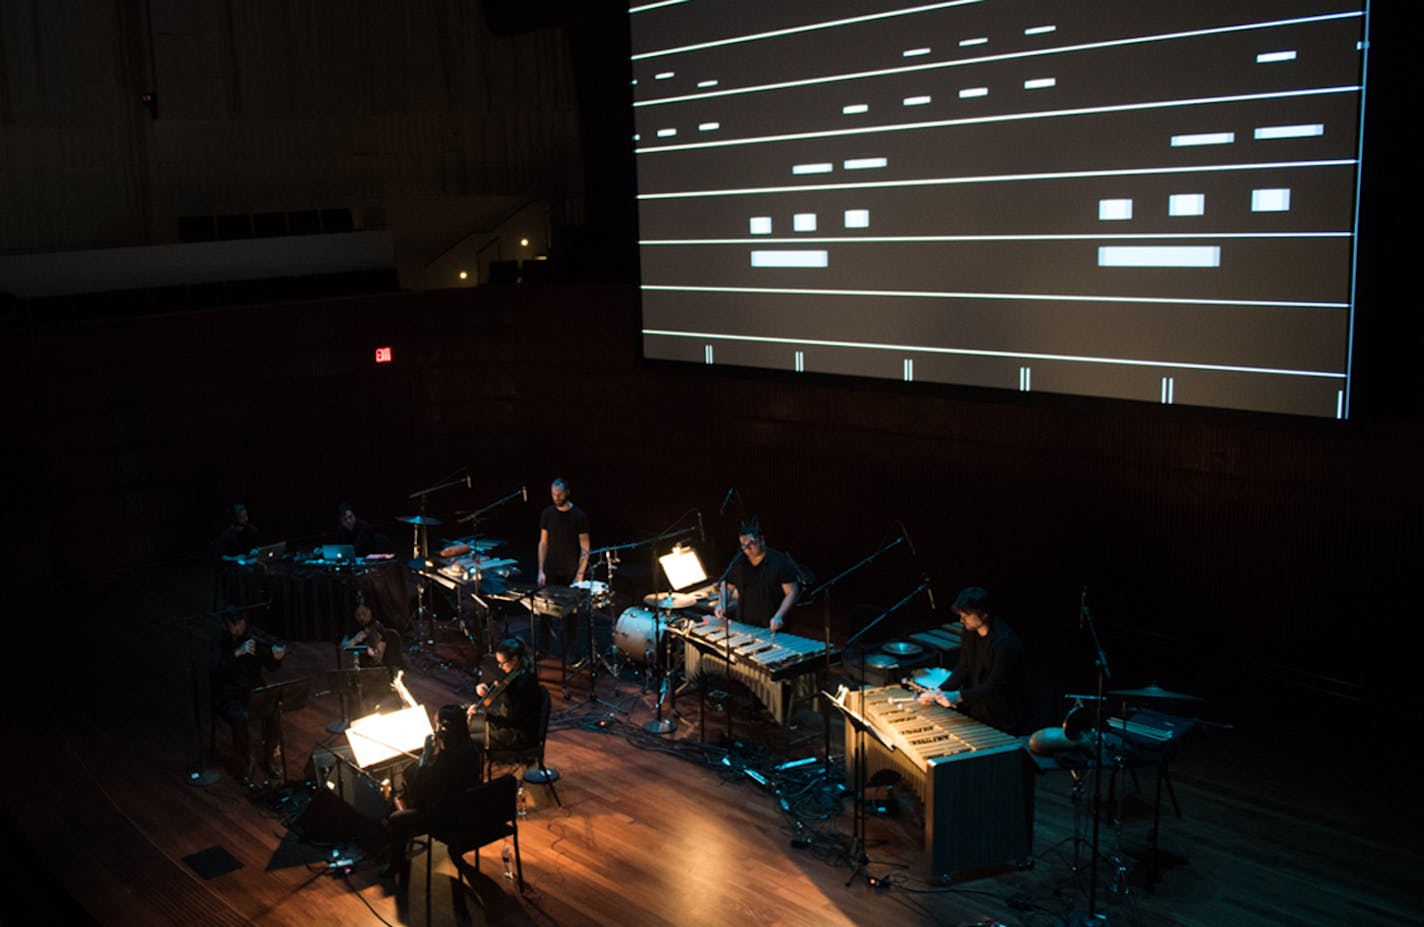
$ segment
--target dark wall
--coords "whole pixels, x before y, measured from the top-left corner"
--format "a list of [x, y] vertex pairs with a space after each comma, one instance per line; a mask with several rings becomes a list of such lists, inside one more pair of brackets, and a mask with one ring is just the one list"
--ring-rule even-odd
[[[1406, 420], [1326, 422], [1170, 408], [645, 364], [637, 360], [635, 292], [619, 287], [515, 287], [331, 301], [8, 330], [3, 335], [9, 445], [4, 559], [40, 587], [59, 592], [68, 581], [201, 554], [231, 501], [244, 500], [268, 538], [314, 543], [333, 526], [335, 503], [343, 497], [401, 541], [408, 537], [393, 517], [419, 510], [411, 495], [469, 465], [475, 486], [432, 494], [429, 511], [452, 519], [528, 484], [532, 499], [496, 509], [481, 527], [529, 562], [536, 513], [553, 475], [564, 474], [595, 519], [596, 545], [630, 540], [658, 531], [699, 507], [724, 561], [740, 508], [759, 517], [771, 540], [829, 579], [908, 528], [919, 557], [900, 547], [835, 589], [835, 622], [845, 635], [914, 588], [923, 572], [934, 578], [940, 603], [971, 582], [997, 590], [1038, 651], [1067, 681], [1091, 685], [1091, 664], [1077, 614], [1085, 585], [1124, 686], [1152, 681], [1232, 694], [1241, 683], [1344, 698], [1413, 699], [1402, 646], [1381, 648], [1377, 636], [1412, 615], [1413, 576], [1424, 550], [1424, 441]], [[922, 596], [890, 622], [901, 630], [939, 621]], [[395, 363], [378, 368], [374, 349], [393, 347]], [[731, 486], [739, 491], [726, 517], [717, 508]]]

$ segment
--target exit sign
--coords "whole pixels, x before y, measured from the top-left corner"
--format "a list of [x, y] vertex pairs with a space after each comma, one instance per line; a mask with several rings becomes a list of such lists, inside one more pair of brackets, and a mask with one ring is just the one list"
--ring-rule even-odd
[[388, 346], [375, 348], [375, 363], [380, 364], [391, 363], [393, 360], [393, 352], [392, 348]]

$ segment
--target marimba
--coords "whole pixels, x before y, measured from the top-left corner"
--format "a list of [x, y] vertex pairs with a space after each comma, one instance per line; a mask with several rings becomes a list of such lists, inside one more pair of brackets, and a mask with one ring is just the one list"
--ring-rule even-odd
[[852, 722], [846, 721], [846, 765], [850, 775], [861, 743], [865, 746], [867, 780], [879, 769], [895, 769], [921, 802], [924, 810], [924, 845], [929, 851], [929, 879], [934, 885], [953, 873], [990, 865], [1023, 862], [1032, 854], [1033, 765], [1023, 739], [999, 730], [952, 709], [918, 704], [915, 693], [897, 685], [849, 692], [845, 703], [895, 747], [891, 752], [872, 735], [857, 739]]
[[[728, 654], [731, 660], [730, 676], [748, 687], [776, 719], [784, 726], [794, 700], [812, 697], [816, 690], [815, 670], [828, 653], [824, 642], [783, 632], [772, 633], [769, 629], [739, 622], [713, 619], [684, 629], [669, 628], [671, 632], [684, 637], [686, 674], [693, 679], [701, 673], [720, 675], [726, 672]], [[830, 654], [838, 652], [832, 646]]]

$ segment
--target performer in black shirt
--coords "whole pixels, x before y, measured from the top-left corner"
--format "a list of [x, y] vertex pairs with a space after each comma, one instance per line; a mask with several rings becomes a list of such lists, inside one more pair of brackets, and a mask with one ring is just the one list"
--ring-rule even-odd
[[921, 693], [919, 700], [926, 705], [933, 701], [944, 707], [956, 707], [975, 719], [1007, 732], [1018, 734], [1023, 723], [1025, 678], [1022, 642], [1017, 635], [994, 611], [989, 593], [980, 587], [968, 587], [959, 593], [952, 610], [960, 616], [964, 626], [959, 663], [940, 688]]
[[[470, 707], [468, 717], [471, 736], [488, 749], [501, 750], [531, 747], [537, 742], [539, 734], [539, 685], [535, 668], [527, 664], [524, 643], [516, 638], [502, 640], [495, 650], [495, 657], [503, 676], [489, 683], [481, 682], [475, 688], [481, 701]], [[481, 714], [481, 704], [488, 701]]]
[[334, 537], [334, 544], [353, 546], [355, 556], [363, 556], [378, 552], [386, 552], [390, 545], [385, 537], [374, 530], [368, 521], [358, 517], [349, 502], [342, 502], [337, 506], [338, 524]]
[[540, 531], [538, 549], [538, 582], [541, 586], [546, 584], [571, 585], [584, 579], [590, 545], [589, 522], [586, 512], [569, 501], [567, 481], [557, 477], [551, 484], [552, 504], [543, 510], [540, 517]]
[[[538, 548], [538, 582], [540, 586], [551, 585], [569, 586], [584, 580], [591, 546], [588, 514], [569, 500], [567, 481], [556, 477], [551, 484], [551, 504], [541, 512]], [[559, 642], [563, 656], [571, 655], [580, 622], [575, 614], [564, 618]], [[552, 637], [551, 621], [544, 617], [540, 622], [540, 640]]]
[[[260, 642], [251, 636], [245, 615], [241, 612], [229, 612], [224, 617], [224, 628], [218, 639], [211, 668], [211, 676], [217, 713], [229, 722], [232, 730], [234, 747], [243, 771], [242, 778], [245, 785], [252, 786], [255, 766], [251, 750], [248, 705], [252, 691], [264, 683], [263, 670], [277, 670], [286, 655], [285, 647]], [[278, 743], [279, 719], [274, 711], [269, 717], [263, 719], [263, 755], [267, 773], [275, 777], [281, 775], [274, 752]]]
[[221, 559], [232, 560], [255, 551], [258, 547], [259, 532], [256, 526], [251, 523], [247, 507], [241, 503], [232, 505], [230, 522], [214, 541], [214, 551]]
[[774, 632], [782, 629], [800, 590], [798, 576], [795, 565], [789, 556], [766, 545], [757, 522], [749, 522], [742, 525], [739, 535], [740, 553], [731, 566], [725, 582], [726, 587], [716, 610], [716, 618], [724, 617], [724, 607], [729, 604], [739, 620], [745, 623], [768, 627]]

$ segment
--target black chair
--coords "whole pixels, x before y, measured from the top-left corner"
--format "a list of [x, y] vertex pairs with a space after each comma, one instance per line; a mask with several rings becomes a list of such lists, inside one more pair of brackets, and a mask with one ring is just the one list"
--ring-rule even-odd
[[494, 765], [524, 765], [523, 782], [533, 784], [546, 785], [560, 807], [562, 803], [554, 784], [560, 776], [558, 770], [550, 768], [545, 764], [545, 748], [551, 711], [551, 698], [546, 687], [539, 685], [539, 715], [537, 741], [524, 747], [504, 749], [490, 749], [486, 751], [487, 778], [492, 777]]
[[[482, 847], [505, 838], [512, 838], [517, 886], [522, 895], [525, 889], [518, 837], [517, 797], [518, 783], [511, 773], [470, 787], [462, 793], [453, 819], [443, 822], [421, 838], [417, 837], [411, 842], [424, 845], [427, 857], [425, 887], [426, 923], [431, 923], [431, 893], [434, 841], [444, 843], [460, 882], [464, 885], [466, 870], [463, 857], [473, 851], [475, 855], [475, 872], [479, 870], [479, 852]], [[472, 879], [468, 886], [474, 891]]]

